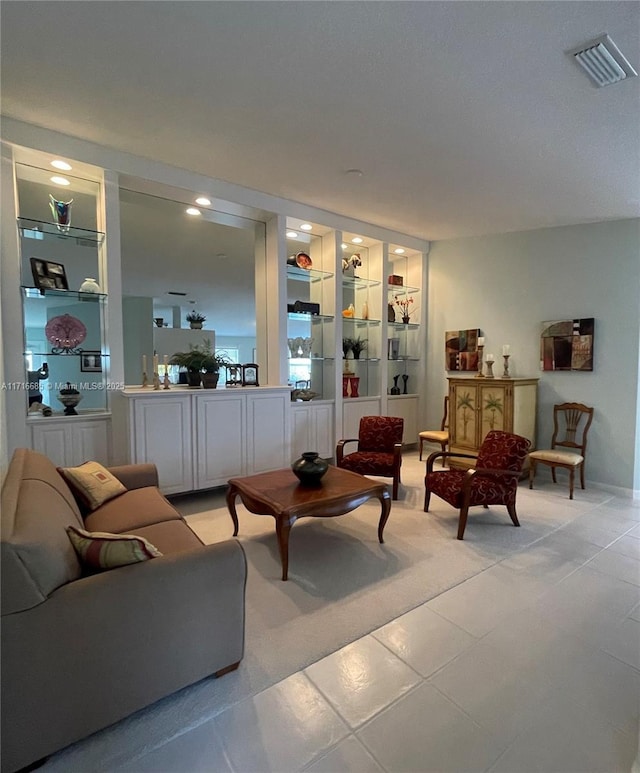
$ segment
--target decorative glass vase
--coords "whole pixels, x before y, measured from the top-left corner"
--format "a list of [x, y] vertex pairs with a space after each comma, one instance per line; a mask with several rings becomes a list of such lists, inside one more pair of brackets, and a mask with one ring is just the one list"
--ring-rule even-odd
[[329, 466], [327, 461], [319, 457], [318, 453], [314, 451], [307, 451], [302, 454], [302, 456], [291, 465], [292, 470], [299, 480], [302, 486], [317, 486], [321, 484], [321, 479], [327, 471]]
[[71, 206], [73, 202], [73, 199], [67, 202], [57, 200], [49, 193], [49, 203], [54, 222], [58, 230], [65, 233], [69, 232], [70, 228], [71, 214]]

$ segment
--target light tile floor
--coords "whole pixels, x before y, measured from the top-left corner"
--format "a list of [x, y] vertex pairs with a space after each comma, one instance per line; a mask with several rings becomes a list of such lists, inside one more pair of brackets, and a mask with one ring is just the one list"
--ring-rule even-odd
[[[640, 509], [629, 500], [614, 497], [530, 546], [316, 663], [220, 713], [216, 717], [120, 767], [92, 767], [96, 770], [237, 773], [297, 772], [324, 773], [400, 771], [522, 773], [629, 773], [637, 755], [640, 709]], [[562, 507], [566, 491], [557, 487], [557, 507]]]

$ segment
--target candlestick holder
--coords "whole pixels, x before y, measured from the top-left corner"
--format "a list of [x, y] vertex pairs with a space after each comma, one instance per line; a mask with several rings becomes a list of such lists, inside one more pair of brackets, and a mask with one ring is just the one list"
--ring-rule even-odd
[[160, 390], [160, 380], [158, 372], [156, 370], [153, 375], [153, 389], [156, 391]]
[[163, 379], [163, 389], [165, 390], [169, 390], [170, 388], [170, 383], [169, 376], [167, 371], [165, 371]]
[[147, 388], [149, 385], [148, 377], [146, 371], [144, 371], [142, 375], [142, 388]]
[[478, 357], [477, 372], [474, 378], [484, 378], [483, 369], [483, 352], [484, 346], [478, 345], [477, 348]]
[[487, 366], [487, 371], [486, 378], [491, 379], [495, 378], [494, 377], [493, 370], [494, 361], [492, 360], [487, 360], [486, 364]]
[[510, 355], [503, 355], [504, 363], [503, 377], [508, 378], [510, 374], [509, 373], [509, 359]]

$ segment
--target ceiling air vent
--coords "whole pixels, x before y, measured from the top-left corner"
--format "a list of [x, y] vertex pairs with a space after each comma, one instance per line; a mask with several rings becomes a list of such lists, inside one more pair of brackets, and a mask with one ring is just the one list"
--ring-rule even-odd
[[598, 38], [568, 52], [587, 73], [597, 86], [601, 87], [615, 84], [629, 77], [636, 77], [638, 74], [608, 35], [604, 34]]

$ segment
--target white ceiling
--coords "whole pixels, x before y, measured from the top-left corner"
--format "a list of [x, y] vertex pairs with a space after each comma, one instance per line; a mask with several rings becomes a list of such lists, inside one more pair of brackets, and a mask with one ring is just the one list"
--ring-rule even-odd
[[[640, 215], [640, 77], [599, 90], [564, 52], [607, 31], [636, 69], [640, 69], [640, 3], [632, 2], [35, 2], [2, 2], [2, 110], [5, 115], [109, 146], [428, 239], [503, 232]], [[350, 167], [363, 170], [363, 177], [344, 175]]]

